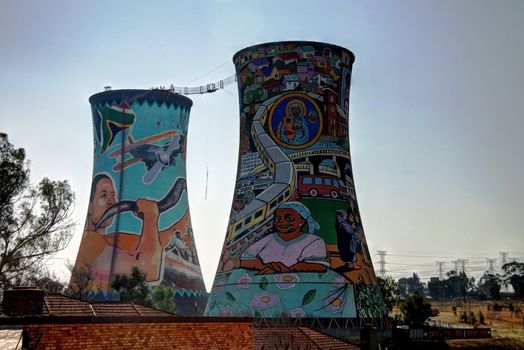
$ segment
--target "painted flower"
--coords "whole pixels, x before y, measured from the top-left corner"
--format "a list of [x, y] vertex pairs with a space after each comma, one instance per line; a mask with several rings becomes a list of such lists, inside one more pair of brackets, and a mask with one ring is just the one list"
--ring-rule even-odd
[[246, 288], [249, 288], [252, 282], [252, 278], [247, 275], [249, 274], [246, 273], [239, 277], [239, 278], [237, 281], [236, 289]]
[[274, 275], [274, 279], [278, 288], [283, 289], [288, 289], [293, 288], [300, 279], [298, 275], [294, 273], [284, 273], [282, 274], [278, 274]]
[[290, 310], [288, 315], [289, 315], [290, 318], [306, 318], [307, 316], [306, 312], [301, 308], [296, 308], [291, 310]]
[[337, 313], [337, 312], [341, 312], [346, 301], [342, 299], [341, 296], [330, 296], [324, 301], [326, 310]]
[[251, 307], [259, 309], [265, 309], [270, 308], [279, 303], [280, 301], [280, 297], [276, 294], [269, 293], [266, 291], [264, 291], [259, 293], [255, 293], [252, 297], [250, 304]]
[[345, 279], [342, 275], [337, 275], [331, 280], [331, 284], [335, 287], [340, 288], [340, 287], [344, 287], [346, 284], [347, 283]]
[[230, 307], [226, 306], [222, 308], [221, 307], [219, 314], [219, 316], [224, 317], [228, 317], [233, 316], [233, 311]]
[[213, 291], [215, 295], [219, 295], [222, 291], [224, 287], [224, 282], [222, 281], [220, 281], [216, 283], [213, 289]]

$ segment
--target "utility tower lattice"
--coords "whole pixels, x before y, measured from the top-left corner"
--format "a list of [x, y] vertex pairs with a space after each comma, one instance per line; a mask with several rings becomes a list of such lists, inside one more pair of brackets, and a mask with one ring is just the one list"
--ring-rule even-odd
[[444, 278], [444, 262], [442, 261], [436, 261], [437, 270], [438, 272], [439, 280], [443, 280]]
[[461, 272], [466, 274], [467, 270], [468, 259], [458, 259], [454, 261], [453, 262], [455, 271], [459, 273], [461, 273]]
[[500, 256], [500, 267], [504, 266], [508, 261], [509, 252], [499, 252]]
[[486, 258], [487, 263], [488, 267], [488, 270], [489, 274], [494, 275], [495, 273], [495, 265], [496, 259], [492, 258]]
[[386, 260], [385, 262], [386, 251], [378, 250], [380, 251], [377, 251], [380, 258], [379, 263], [379, 274], [381, 278], [385, 278], [386, 276], [386, 268], [385, 270]]

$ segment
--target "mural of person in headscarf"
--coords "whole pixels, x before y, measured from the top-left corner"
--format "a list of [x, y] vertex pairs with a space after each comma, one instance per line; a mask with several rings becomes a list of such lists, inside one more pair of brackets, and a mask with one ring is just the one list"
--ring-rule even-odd
[[274, 212], [273, 224], [275, 231], [255, 242], [244, 251], [240, 258], [240, 266], [246, 269], [257, 270], [259, 274], [271, 274], [289, 272], [316, 272], [325, 271], [330, 265], [327, 255], [325, 241], [313, 233], [320, 228], [317, 221], [312, 217], [308, 208], [299, 202], [287, 202], [280, 205]]
[[91, 191], [86, 224], [75, 266], [88, 267], [95, 274], [94, 279], [103, 288], [107, 288], [111, 273], [129, 273], [134, 266], [146, 273], [147, 282], [155, 282], [161, 278], [164, 250], [169, 244], [175, 233], [175, 229], [184, 221], [181, 220], [166, 230], [159, 232], [158, 227], [159, 210], [157, 201], [141, 198], [136, 201], [137, 210], [136, 215], [142, 218], [142, 228], [140, 234], [118, 232], [106, 234], [106, 229], [112, 224], [114, 216], [108, 218], [100, 222], [105, 212], [116, 204], [118, 200], [112, 178], [102, 173], [94, 177]]
[[295, 99], [290, 101], [286, 107], [286, 114], [282, 119], [278, 125], [278, 137], [283, 142], [290, 145], [301, 145], [307, 143], [309, 140], [309, 127], [306, 118], [306, 108], [305, 103], [297, 99]]

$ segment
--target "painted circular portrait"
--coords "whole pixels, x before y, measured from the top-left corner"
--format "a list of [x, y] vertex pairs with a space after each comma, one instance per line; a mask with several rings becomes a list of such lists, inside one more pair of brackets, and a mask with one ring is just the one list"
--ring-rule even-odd
[[274, 104], [269, 114], [269, 129], [271, 136], [275, 142], [284, 147], [292, 149], [303, 149], [310, 146], [316, 142], [321, 135], [322, 127], [322, 115], [320, 109], [315, 101], [310, 97], [304, 94], [298, 93], [289, 93], [279, 98]]

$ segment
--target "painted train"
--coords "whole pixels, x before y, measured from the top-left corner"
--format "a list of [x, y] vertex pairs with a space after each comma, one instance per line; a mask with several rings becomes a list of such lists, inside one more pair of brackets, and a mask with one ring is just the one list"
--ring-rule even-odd
[[269, 109], [268, 106], [275, 102], [280, 96], [275, 96], [262, 104], [258, 109], [254, 117], [251, 129], [251, 133], [257, 150], [262, 161], [265, 165], [273, 174], [273, 183], [237, 213], [232, 212], [227, 232], [226, 246], [230, 248], [230, 254], [235, 256], [239, 240], [246, 240], [253, 241], [263, 234], [264, 230], [260, 228], [266, 224], [266, 228], [270, 226], [271, 215], [278, 205], [291, 199], [295, 193], [297, 180], [295, 166], [293, 162], [271, 138], [264, 129], [263, 125]]

